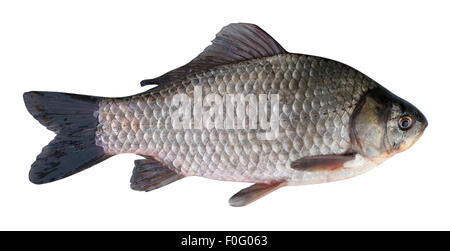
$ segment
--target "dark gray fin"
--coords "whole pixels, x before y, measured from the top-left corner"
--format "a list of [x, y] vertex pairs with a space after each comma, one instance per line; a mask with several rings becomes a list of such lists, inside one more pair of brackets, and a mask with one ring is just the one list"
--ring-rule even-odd
[[246, 188], [241, 190], [229, 199], [229, 203], [231, 206], [238, 207], [244, 206], [249, 204], [276, 190], [281, 187], [285, 185], [285, 183], [283, 182], [279, 182], [275, 183], [267, 184], [261, 183], [257, 183], [250, 186]]
[[171, 71], [157, 78], [145, 80], [141, 81], [141, 86], [155, 84], [163, 86], [176, 80], [181, 79], [188, 74], [203, 71], [218, 66], [253, 59], [283, 54], [287, 53], [278, 42], [273, 39], [270, 35], [254, 24], [238, 23], [234, 23], [226, 26], [217, 34], [211, 45], [207, 47], [204, 51], [189, 63], [181, 67]]
[[166, 167], [160, 162], [156, 160], [152, 157], [148, 157], [145, 159], [135, 160], [135, 167], [130, 181], [131, 183], [131, 189], [139, 191], [150, 191], [162, 187], [180, 179], [184, 177], [183, 175], [180, 175]]
[[74, 174], [86, 169], [104, 160], [110, 156], [106, 155], [103, 148], [95, 144], [95, 135], [98, 122], [98, 105], [100, 98], [91, 96], [52, 92], [40, 92], [35, 91], [24, 93], [23, 97], [26, 107], [32, 116], [49, 129], [57, 134], [53, 140], [47, 145], [37, 157], [36, 161], [32, 164], [29, 176], [30, 181], [36, 184], [42, 184], [58, 180]]
[[298, 170], [314, 172], [319, 171], [330, 171], [338, 169], [343, 167], [344, 163], [351, 160], [355, 158], [355, 153], [347, 153], [349, 154], [333, 155], [327, 155], [311, 156], [302, 158], [291, 163], [291, 168]]

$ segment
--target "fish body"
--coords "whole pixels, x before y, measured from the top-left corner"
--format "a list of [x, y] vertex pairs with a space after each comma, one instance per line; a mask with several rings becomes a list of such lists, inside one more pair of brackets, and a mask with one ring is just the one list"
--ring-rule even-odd
[[[29, 112], [57, 135], [38, 157], [30, 173], [30, 180], [35, 183], [45, 183], [66, 177], [114, 155], [133, 152], [146, 158], [136, 161], [131, 182], [132, 189], [147, 191], [160, 187], [187, 176], [196, 176], [227, 181], [251, 182], [256, 184], [241, 191], [229, 200], [232, 206], [245, 205], [282, 186], [320, 183], [344, 179], [366, 172], [394, 154], [408, 148], [421, 136], [427, 125], [426, 117], [415, 107], [396, 96], [362, 73], [340, 62], [320, 57], [288, 53], [271, 37], [254, 24], [232, 24], [223, 28], [211, 45], [190, 63], [155, 79], [142, 81], [142, 85], [157, 84], [157, 87], [136, 95], [122, 98], [106, 98], [56, 93], [30, 92], [23, 95]], [[75, 154], [83, 161], [73, 164]], [[68, 145], [70, 153], [59, 148]], [[62, 108], [65, 104], [72, 108]]]
[[[145, 156], [152, 156], [159, 160], [176, 172], [186, 176], [198, 176], [221, 180], [263, 183], [282, 181], [293, 181], [303, 183], [318, 183], [327, 176], [320, 172], [297, 171], [290, 167], [292, 162], [306, 156], [341, 154], [351, 151], [352, 145], [349, 132], [349, 119], [360, 98], [377, 84], [354, 69], [334, 61], [318, 57], [293, 54], [283, 54], [219, 67], [187, 76], [163, 89], [121, 99], [105, 99], [101, 101], [99, 111], [99, 122], [101, 126], [97, 133], [97, 144], [103, 147], [108, 154], [133, 153]], [[278, 136], [272, 140], [260, 140], [257, 136], [259, 129], [220, 129], [213, 128], [209, 129], [174, 129], [171, 122], [171, 97], [176, 93], [185, 93], [193, 101], [195, 86], [201, 88], [203, 98], [211, 93], [218, 94], [222, 97], [229, 95], [258, 93], [279, 95], [279, 113], [280, 123]]]

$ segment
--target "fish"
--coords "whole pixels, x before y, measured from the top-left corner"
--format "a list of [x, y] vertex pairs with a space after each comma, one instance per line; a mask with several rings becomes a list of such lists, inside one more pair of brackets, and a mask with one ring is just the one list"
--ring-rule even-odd
[[114, 98], [56, 92], [32, 91], [24, 93], [23, 98], [28, 112], [46, 128], [56, 133], [55, 137], [42, 151], [31, 166], [29, 178], [32, 183], [43, 184], [59, 180], [84, 170], [113, 156], [124, 153], [132, 153], [141, 157], [135, 161], [130, 183], [133, 190], [150, 191], [167, 185], [188, 176], [197, 176], [215, 180], [253, 183], [230, 197], [229, 204], [237, 207], [247, 205], [284, 186], [315, 184], [341, 180], [365, 173], [394, 155], [410, 148], [422, 135], [428, 124], [427, 119], [415, 106], [394, 94], [364, 74], [345, 64], [322, 57], [287, 52], [279, 43], [257, 25], [246, 23], [234, 23], [223, 27], [209, 46], [189, 63], [156, 78], [143, 80], [141, 86], [154, 86], [137, 95]]

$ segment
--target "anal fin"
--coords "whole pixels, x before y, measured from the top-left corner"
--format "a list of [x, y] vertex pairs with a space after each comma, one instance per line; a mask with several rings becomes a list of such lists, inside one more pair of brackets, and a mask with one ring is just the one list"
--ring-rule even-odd
[[131, 179], [131, 189], [139, 191], [150, 191], [162, 187], [180, 179], [184, 177], [171, 170], [160, 162], [152, 157], [146, 157], [146, 159], [135, 160], [135, 165]]
[[272, 192], [283, 186], [284, 186], [285, 182], [279, 182], [275, 183], [267, 184], [261, 183], [257, 183], [250, 186], [241, 190], [230, 198], [228, 203], [232, 206], [237, 207], [245, 206]]

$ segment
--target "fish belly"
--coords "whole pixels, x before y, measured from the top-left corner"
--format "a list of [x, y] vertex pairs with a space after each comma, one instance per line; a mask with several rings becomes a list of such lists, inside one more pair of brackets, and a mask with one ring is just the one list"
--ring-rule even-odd
[[[189, 75], [161, 89], [125, 98], [108, 98], [101, 101], [99, 107], [99, 125], [96, 136], [97, 145], [102, 146], [107, 154], [133, 153], [145, 156], [153, 156], [175, 172], [187, 176], [198, 176], [220, 180], [265, 183], [284, 181], [299, 184], [309, 184], [329, 181], [336, 177], [340, 179], [352, 176], [355, 172], [337, 174], [325, 173], [315, 173], [295, 170], [290, 167], [291, 162], [309, 156], [346, 153], [352, 148], [349, 133], [349, 123], [350, 117], [359, 99], [369, 90], [377, 84], [354, 69], [338, 62], [318, 57], [293, 54], [285, 54], [218, 67], [199, 73]], [[266, 105], [270, 111], [259, 117], [256, 124], [251, 127], [248, 122], [239, 128], [236, 117], [238, 112], [232, 109], [227, 113], [226, 99], [237, 95], [256, 97], [257, 101], [265, 99], [270, 105], [272, 100], [278, 100], [278, 110]], [[173, 102], [176, 94], [186, 95], [191, 102], [192, 107], [188, 109], [192, 117], [188, 128], [176, 128], [173, 123], [173, 112], [179, 108]], [[223, 101], [223, 118], [213, 116], [210, 121], [214, 126], [207, 126], [198, 118], [210, 111], [212, 105], [205, 99], [211, 93]], [[262, 128], [261, 117], [269, 121], [272, 114], [278, 114], [277, 126]], [[235, 118], [232, 129], [225, 124], [227, 116]], [[244, 105], [245, 118], [249, 121], [249, 102]], [[260, 137], [269, 131], [277, 133], [271, 138]], [[200, 99], [197, 93], [201, 90]]]

